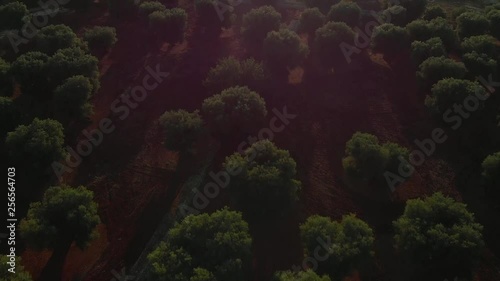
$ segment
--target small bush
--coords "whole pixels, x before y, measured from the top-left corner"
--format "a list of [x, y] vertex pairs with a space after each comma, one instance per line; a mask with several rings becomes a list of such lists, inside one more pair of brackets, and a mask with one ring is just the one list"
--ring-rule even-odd
[[102, 26], [96, 26], [86, 30], [82, 38], [87, 42], [89, 47], [93, 50], [109, 50], [117, 41], [116, 29], [114, 27]]

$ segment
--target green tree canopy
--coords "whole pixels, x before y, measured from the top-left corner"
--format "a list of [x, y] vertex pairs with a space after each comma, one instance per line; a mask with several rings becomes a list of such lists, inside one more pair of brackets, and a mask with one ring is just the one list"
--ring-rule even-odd
[[372, 34], [372, 49], [377, 52], [384, 54], [384, 57], [389, 57], [397, 54], [409, 48], [410, 44], [409, 40], [409, 36], [406, 29], [392, 24], [387, 23], [376, 27]]
[[487, 95], [486, 91], [479, 83], [455, 78], [446, 78], [436, 83], [432, 88], [431, 95], [426, 98], [425, 103], [428, 108], [433, 112], [440, 115], [452, 108], [454, 104], [463, 104], [465, 99], [469, 96], [474, 96], [476, 95], [483, 96]]
[[354, 46], [355, 33], [349, 26], [344, 23], [334, 22], [328, 22], [323, 26], [316, 30], [314, 45], [316, 53], [324, 67], [330, 68], [336, 65], [339, 61], [346, 62], [346, 57], [343, 49], [347, 46], [351, 47]]
[[461, 46], [464, 53], [474, 52], [482, 53], [494, 58], [497, 54], [496, 39], [489, 35], [476, 35], [478, 36], [473, 36], [465, 38], [462, 43]]
[[496, 9], [491, 11], [487, 14], [487, 17], [490, 22], [490, 34], [495, 37], [495, 38], [500, 39], [500, 9]]
[[390, 4], [396, 4], [401, 6], [407, 9], [407, 15], [409, 20], [413, 20], [418, 18], [422, 15], [426, 8], [427, 4], [427, 0], [402, 0], [398, 1], [394, 1], [396, 2]]
[[449, 24], [445, 18], [438, 17], [430, 21], [427, 21], [419, 19], [409, 23], [406, 27], [410, 36], [413, 41], [421, 41], [423, 42], [435, 37], [440, 37], [447, 50], [455, 48], [457, 44], [458, 40], [457, 34], [450, 23]]
[[9, 132], [6, 139], [6, 147], [13, 162], [20, 166], [24, 167], [31, 172], [36, 173], [44, 170], [54, 161], [60, 160], [66, 155], [63, 147], [64, 141], [63, 126], [58, 122], [50, 119], [42, 120], [35, 118], [31, 124], [18, 126], [13, 132]]
[[89, 100], [92, 94], [92, 86], [89, 79], [81, 75], [77, 75], [69, 78], [61, 85], [56, 88], [54, 92], [53, 105], [54, 103], [54, 114], [57, 120], [64, 124], [69, 124], [69, 122], [83, 120], [90, 117], [92, 113], [92, 106]]
[[241, 29], [241, 33], [247, 42], [252, 43], [260, 44], [265, 38], [270, 31], [277, 31], [279, 28], [281, 20], [281, 14], [275, 10], [272, 6], [264, 6], [254, 9], [253, 9], [244, 15]]
[[340, 222], [333, 221], [329, 218], [316, 215], [310, 217], [300, 227], [301, 238], [307, 255], [312, 256], [316, 255], [322, 257], [327, 256], [326, 260], [318, 263], [317, 274], [328, 274], [336, 280], [340, 280], [354, 270], [359, 270], [364, 263], [369, 261], [373, 255], [374, 233], [368, 224], [352, 214], [343, 217]]
[[499, 190], [500, 184], [500, 151], [490, 155], [486, 157], [482, 163], [482, 168], [483, 170], [482, 175], [488, 187], [496, 188], [495, 193], [500, 196], [500, 188]]
[[340, 0], [303, 0], [308, 8], [318, 8], [321, 12], [325, 14], [328, 13], [328, 12], [332, 5], [334, 5], [340, 2]]
[[457, 30], [460, 37], [463, 38], [470, 37], [470, 36], [486, 34], [488, 33], [490, 27], [490, 23], [486, 17], [482, 14], [478, 12], [465, 12], [456, 18], [457, 26]]
[[13, 92], [13, 87], [10, 75], [10, 64], [1, 58], [0, 59], [0, 96], [12, 96]]
[[411, 45], [411, 55], [412, 59], [416, 65], [420, 65], [424, 61], [431, 57], [442, 57], [447, 55], [445, 48], [441, 39], [437, 37], [428, 40], [424, 42], [420, 41], [414, 41]]
[[9, 30], [21, 30], [24, 25], [25, 24], [30, 21], [31, 17], [30, 13], [27, 7], [24, 3], [17, 1], [13, 1], [11, 2], [0, 6], [0, 31]]
[[167, 9], [165, 5], [160, 2], [156, 1], [145, 1], [140, 4], [138, 8], [139, 8], [139, 16], [143, 19], [148, 19], [148, 16], [152, 13], [158, 11], [162, 12], [166, 10]]
[[331, 281], [331, 279], [326, 275], [320, 276], [317, 274], [312, 270], [308, 270], [306, 271], [301, 271], [297, 272], [287, 271], [276, 272], [273, 277], [272, 281]]
[[325, 21], [325, 17], [318, 8], [308, 8], [303, 11], [302, 12], [300, 18], [300, 29], [310, 34], [310, 35], [314, 35], [314, 34], [318, 28], [322, 27]]
[[460, 79], [465, 77], [467, 70], [462, 62], [457, 62], [452, 59], [444, 57], [430, 57], [420, 64], [419, 69], [417, 76], [421, 81], [423, 86], [427, 88], [433, 85], [437, 82], [443, 79], [448, 78], [455, 78]]
[[213, 92], [220, 92], [228, 88], [236, 86], [247, 86], [252, 89], [257, 88], [267, 77], [262, 63], [255, 60], [256, 59], [251, 58], [241, 61], [233, 57], [228, 57], [220, 60], [215, 67], [211, 68], [206, 78], [203, 83], [207, 88]]
[[68, 186], [55, 186], [47, 189], [42, 200], [31, 204], [26, 218], [21, 221], [20, 228], [21, 235], [32, 248], [39, 249], [54, 248], [62, 241], [74, 241], [79, 248], [84, 249], [92, 239], [94, 239], [97, 235], [96, 227], [100, 222], [97, 203], [93, 202], [93, 192], [82, 186], [76, 188], [72, 188]]
[[87, 77], [90, 81], [92, 85], [92, 93], [96, 93], [100, 86], [99, 77], [98, 59], [95, 57], [86, 53], [81, 48], [69, 48], [67, 49], [62, 49], [58, 51], [51, 57], [47, 60], [47, 72], [53, 88], [54, 88], [62, 84], [67, 79], [73, 76], [81, 75]]
[[446, 19], [447, 17], [447, 15], [443, 8], [437, 5], [431, 5], [433, 6], [428, 6], [424, 12], [422, 18], [429, 21], [440, 17]]
[[478, 76], [482, 77], [486, 79], [491, 75], [497, 75], [498, 64], [496, 60], [487, 55], [483, 53], [478, 53], [475, 51], [468, 53], [464, 54], [462, 59], [464, 63], [470, 74], [474, 77], [478, 77]]
[[431, 196], [423, 199], [413, 199], [407, 201], [403, 215], [393, 223], [395, 228], [395, 244], [400, 253], [409, 258], [416, 264], [422, 266], [427, 269], [436, 268], [443, 272], [457, 274], [457, 269], [468, 268], [479, 259], [483, 245], [482, 232], [483, 228], [480, 224], [475, 222], [474, 215], [468, 211], [465, 204], [457, 202], [453, 199], [445, 196], [441, 193], [436, 193]]
[[60, 49], [73, 48], [80, 48], [85, 49], [86, 47], [73, 31], [71, 28], [63, 24], [58, 25], [49, 25], [40, 29], [35, 38], [36, 49], [41, 52], [51, 55], [55, 53]]
[[282, 29], [278, 31], [272, 31], [268, 33], [263, 45], [263, 52], [265, 60], [269, 66], [270, 69], [280, 71], [297, 66], [306, 58], [309, 53], [309, 50], [307, 45], [301, 41], [300, 37], [294, 32], [288, 29]]
[[397, 144], [388, 142], [383, 144], [382, 145], [376, 136], [366, 133], [356, 132], [346, 144], [345, 156], [342, 160], [343, 167], [349, 179], [355, 182], [358, 181], [367, 181], [380, 178], [385, 171], [396, 173], [400, 162], [399, 157], [403, 157], [403, 159], [408, 159], [409, 152], [407, 148], [402, 147]]
[[393, 24], [397, 26], [404, 27], [408, 22], [407, 9], [404, 7], [399, 5], [389, 6], [386, 10], [385, 9], [382, 13], [385, 19], [390, 19], [390, 23], [389, 21], [386, 23], [389, 23]]
[[190, 112], [183, 110], [177, 110], [173, 111], [167, 111], [160, 117], [159, 121], [165, 133], [165, 139], [164, 144], [167, 149], [179, 151], [188, 151], [192, 148], [193, 144], [198, 138], [203, 130], [204, 124], [198, 111]]
[[230, 187], [237, 200], [239, 207], [252, 218], [259, 218], [272, 217], [283, 214], [290, 210], [298, 199], [298, 195], [300, 188], [300, 183], [296, 178], [296, 163], [288, 151], [280, 149], [268, 139], [256, 142], [242, 154], [236, 153], [226, 159], [224, 163], [224, 168], [228, 171], [241, 171], [231, 178]]
[[187, 26], [187, 22], [188, 16], [185, 10], [180, 8], [174, 8], [161, 11], [156, 11], [151, 13], [148, 17], [150, 26], [160, 39], [164, 39], [171, 43], [176, 43], [182, 41], [184, 37], [185, 30]]
[[209, 125], [216, 131], [222, 133], [226, 133], [238, 131], [245, 132], [251, 132], [261, 125], [267, 114], [266, 105], [264, 100], [260, 95], [246, 87], [236, 86], [222, 91], [221, 93], [206, 99], [202, 105], [202, 114]]
[[153, 267], [156, 280], [183, 281], [203, 281], [226, 280], [243, 281], [247, 279], [251, 265], [251, 247], [252, 241], [247, 223], [243, 220], [241, 214], [224, 208], [211, 214], [190, 215], [169, 230], [166, 242], [161, 242], [155, 250], [147, 256]]
[[232, 7], [221, 15], [220, 16], [217, 9], [217, 5], [221, 5], [215, 0], [195, 0], [195, 6], [199, 22], [204, 27], [218, 31], [216, 34], [220, 33], [221, 27], [229, 27], [231, 24], [232, 11]]
[[48, 90], [47, 65], [49, 58], [46, 54], [39, 52], [29, 52], [20, 56], [11, 64], [10, 72], [16, 82], [20, 85], [21, 91], [24, 94], [40, 97], [45, 96]]
[[88, 45], [91, 50], [96, 51], [100, 51], [102, 50], [106, 51], [110, 49], [117, 41], [116, 28], [107, 26], [95, 26], [89, 29], [86, 29], [83, 35], [83, 38]]
[[361, 8], [354, 2], [343, 0], [337, 4], [333, 5], [330, 9], [327, 16], [327, 21], [338, 22], [345, 22], [348, 26], [353, 27], [357, 26], [359, 24], [361, 17]]

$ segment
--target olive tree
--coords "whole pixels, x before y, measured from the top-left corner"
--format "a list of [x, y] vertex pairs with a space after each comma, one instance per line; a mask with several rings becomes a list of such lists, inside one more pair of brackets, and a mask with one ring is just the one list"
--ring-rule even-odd
[[453, 199], [445, 196], [441, 193], [437, 193], [423, 199], [412, 199], [407, 201], [403, 215], [393, 223], [395, 230], [395, 245], [399, 252], [405, 257], [409, 258], [414, 264], [419, 265], [426, 269], [439, 269], [440, 272], [457, 274], [457, 269], [468, 269], [479, 260], [484, 243], [482, 236], [483, 227], [475, 221], [473, 214], [468, 211], [465, 204], [457, 202]]
[[414, 41], [411, 45], [411, 56], [414, 63], [418, 66], [424, 61], [431, 57], [439, 57], [446, 56], [446, 52], [445, 48], [441, 39], [437, 37], [428, 40], [424, 42], [420, 41]]
[[405, 50], [406, 50], [410, 47], [409, 36], [407, 30], [401, 27], [386, 23], [376, 27], [372, 34], [372, 41], [371, 46], [374, 51], [384, 54], [384, 58], [388, 58], [389, 60], [394, 56]]
[[267, 77], [267, 75], [261, 62], [257, 62], [255, 59], [251, 58], [241, 61], [233, 57], [228, 57], [220, 60], [215, 67], [211, 68], [206, 78], [203, 83], [210, 90], [214, 92], [220, 92], [225, 89], [236, 86], [247, 86], [253, 89], [262, 83]]
[[270, 31], [277, 31], [279, 28], [281, 20], [281, 14], [274, 9], [273, 7], [269, 6], [264, 6], [257, 8], [250, 11], [243, 16], [241, 31], [242, 35], [247, 42], [252, 43], [260, 44], [265, 38]]
[[63, 147], [64, 141], [63, 126], [58, 122], [50, 119], [42, 120], [36, 118], [28, 125], [20, 125], [13, 131], [8, 133], [5, 144], [10, 157], [14, 163], [25, 168], [31, 172], [35, 173], [43, 171], [54, 161], [59, 160], [67, 156]]
[[347, 48], [354, 46], [355, 33], [349, 26], [344, 23], [332, 22], [328, 22], [323, 26], [316, 30], [314, 45], [315, 52], [319, 60], [320, 60], [324, 67], [331, 68], [337, 65], [339, 61], [346, 62], [347, 56]]
[[164, 39], [171, 43], [176, 43], [182, 41], [184, 38], [185, 28], [186, 30], [188, 16], [185, 10], [180, 8], [174, 8], [161, 11], [156, 11], [151, 13], [148, 17], [150, 26], [153, 31], [159, 39]]
[[22, 93], [25, 94], [40, 97], [46, 95], [48, 90], [47, 63], [49, 58], [46, 54], [39, 52], [28, 52], [18, 57], [12, 64], [10, 69], [10, 73], [14, 79], [19, 85]]
[[71, 77], [64, 81], [64, 83], [56, 88], [54, 92], [53, 102], [54, 106], [54, 112], [55, 118], [63, 124], [67, 125], [72, 121], [78, 121], [88, 119], [92, 113], [92, 106], [89, 100], [92, 94], [92, 86], [90, 80], [81, 75]]
[[241, 214], [224, 208], [211, 214], [189, 215], [169, 230], [166, 241], [160, 242], [156, 249], [148, 255], [148, 259], [152, 266], [155, 280], [163, 280], [180, 281], [189, 280], [193, 281], [226, 280], [243, 281], [247, 279], [251, 265], [251, 246], [252, 242], [248, 225], [242, 218]]
[[46, 69], [51, 83], [51, 87], [54, 88], [62, 84], [67, 79], [73, 76], [81, 75], [87, 77], [90, 81], [92, 85], [92, 93], [96, 93], [100, 86], [99, 77], [98, 59], [79, 48], [70, 48], [66, 49], [62, 49], [58, 51], [51, 57], [47, 61]]
[[26, 23], [30, 21], [31, 17], [30, 13], [27, 7], [24, 3], [17, 1], [13, 1], [0, 6], [0, 31], [9, 30], [20, 30]]
[[177, 110], [173, 111], [167, 111], [160, 117], [159, 122], [165, 133], [165, 139], [164, 144], [167, 149], [179, 151], [190, 151], [194, 143], [202, 133], [204, 124], [198, 111], [190, 112], [183, 110]]
[[485, 183], [488, 188], [491, 189], [493, 194], [499, 197], [500, 193], [499, 185], [500, 187], [500, 151], [490, 155], [486, 157], [482, 163], [482, 171], [483, 169], [482, 175]]
[[496, 9], [491, 11], [487, 14], [487, 17], [490, 22], [490, 34], [495, 37], [495, 38], [500, 39], [500, 9]]
[[346, 144], [345, 156], [342, 160], [343, 167], [349, 179], [354, 182], [375, 180], [381, 179], [382, 176], [385, 171], [396, 173], [400, 162], [399, 158], [408, 159], [409, 152], [407, 148], [402, 147], [397, 144], [389, 142], [382, 144], [376, 136], [366, 133], [356, 132]]
[[79, 47], [85, 49], [86, 47], [69, 26], [61, 24], [59, 25], [49, 25], [40, 29], [35, 38], [36, 49], [41, 52], [51, 55], [55, 53], [61, 49], [71, 48], [75, 48]]
[[96, 227], [101, 222], [98, 214], [98, 205], [93, 199], [94, 195], [93, 192], [82, 186], [75, 188], [67, 186], [54, 186], [48, 188], [45, 192], [43, 198], [40, 202], [31, 203], [26, 217], [21, 221], [19, 230], [21, 236], [27, 243], [31, 247], [38, 250], [49, 249], [54, 249], [52, 257], [39, 278], [45, 278], [49, 277], [53, 280], [60, 280], [62, 268], [58, 260], [64, 260], [73, 242], [81, 249], [85, 249], [93, 239], [97, 238], [98, 234]]
[[282, 30], [269, 32], [265, 40], [264, 39], [263, 50], [264, 58], [271, 70], [274, 70], [279, 72], [286, 71], [287, 68], [292, 68], [300, 64], [307, 56], [309, 52], [308, 46], [302, 42], [299, 36], [294, 32], [288, 29], [280, 29]]
[[472, 77], [489, 77], [489, 75], [497, 75], [498, 64], [496, 60], [487, 55], [483, 53], [479, 53], [475, 51], [468, 53], [464, 54], [462, 60]]
[[327, 15], [327, 20], [334, 22], [345, 22], [348, 26], [353, 27], [357, 26], [359, 24], [361, 17], [361, 8], [354, 2], [343, 0], [337, 4], [333, 5], [330, 9]]
[[260, 95], [246, 87], [236, 86], [227, 89], [218, 94], [204, 100], [202, 107], [202, 114], [210, 127], [217, 132], [225, 134], [237, 131], [245, 133], [251, 132], [260, 126], [267, 114], [266, 105], [264, 100]]
[[488, 20], [485, 16], [478, 12], [465, 12], [456, 18], [457, 26], [457, 30], [460, 37], [464, 38], [472, 36], [477, 35], [487, 34], [489, 30], [490, 26], [490, 22]]
[[88, 45], [91, 50], [95, 53], [99, 54], [107, 51], [114, 46], [117, 40], [116, 28], [107, 26], [95, 26], [89, 29], [86, 29], [83, 35], [83, 39]]
[[430, 87], [439, 81], [445, 78], [456, 78], [460, 79], [465, 77], [467, 70], [462, 62], [457, 62], [452, 59], [444, 57], [430, 57], [420, 64], [419, 69], [417, 76], [420, 80], [424, 88]]
[[464, 53], [474, 52], [482, 53], [494, 58], [497, 54], [496, 39], [489, 35], [478, 35], [476, 36], [472, 36], [464, 39], [461, 45], [462, 49]]
[[[446, 78], [436, 83], [432, 88], [431, 95], [426, 98], [425, 103], [428, 108], [433, 112], [440, 115], [445, 113], [448, 109], [452, 108], [454, 104], [463, 104], [465, 99], [471, 96], [479, 96], [483, 97], [487, 96], [486, 90], [477, 82], [471, 82], [471, 81], [453, 78]], [[479, 107], [483, 102], [479, 100]]]
[[315, 215], [308, 218], [305, 223], [300, 226], [300, 231], [301, 239], [307, 256], [317, 256], [326, 257], [326, 260], [319, 263], [316, 272], [319, 274], [328, 274], [335, 280], [341, 280], [347, 275], [356, 270], [361, 270], [364, 264], [370, 261], [373, 255], [374, 233], [369, 225], [354, 215], [350, 214], [343, 217], [340, 222], [334, 221], [327, 217]]
[[279, 148], [269, 140], [263, 140], [253, 143], [251, 147], [245, 150], [243, 154], [236, 153], [226, 159], [223, 165], [227, 171], [236, 171], [229, 184], [229, 187], [236, 200], [237, 204], [250, 219], [262, 219], [268, 217], [274, 217], [282, 215], [289, 211], [294, 205], [298, 199], [298, 195], [300, 188], [300, 182], [296, 178], [296, 163], [288, 151]]
[[307, 32], [310, 36], [314, 36], [314, 34], [318, 28], [319, 28], [324, 25], [325, 19], [325, 15], [322, 14], [318, 8], [308, 8], [303, 11], [302, 12], [300, 18], [300, 29], [303, 31]]
[[433, 6], [428, 6], [424, 12], [422, 18], [429, 21], [440, 17], [446, 19], [447, 17], [447, 15], [443, 8], [437, 5], [431, 5]]

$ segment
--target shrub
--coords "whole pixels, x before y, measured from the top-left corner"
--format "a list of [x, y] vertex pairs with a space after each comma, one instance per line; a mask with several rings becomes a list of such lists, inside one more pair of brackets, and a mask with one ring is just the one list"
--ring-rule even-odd
[[187, 14], [184, 9], [176, 8], [168, 9], [164, 11], [156, 11], [152, 13], [148, 16], [149, 20], [150, 26], [162, 40], [164, 38], [169, 42], [173, 43], [181, 41], [184, 39], [184, 34], [187, 22]]
[[446, 13], [440, 6], [435, 5], [427, 7], [422, 17], [424, 20], [428, 20], [429, 21], [440, 17], [445, 19], [447, 18], [447, 14]]
[[228, 57], [220, 60], [215, 67], [211, 68], [204, 82], [204, 85], [213, 92], [220, 92], [225, 89], [236, 86], [247, 86], [250, 88], [254, 89], [263, 81], [267, 78], [262, 63], [256, 61], [252, 58], [246, 60], [240, 61], [233, 57]]
[[486, 90], [478, 83], [454, 78], [447, 78], [439, 81], [432, 88], [431, 95], [426, 98], [425, 103], [428, 108], [434, 113], [438, 115], [444, 114], [448, 109], [452, 108], [454, 104], [462, 104], [467, 97], [472, 96], [487, 96]]
[[35, 38], [35, 42], [37, 46], [37, 50], [46, 54], [51, 55], [57, 52], [58, 50], [68, 48], [74, 48], [79, 47], [85, 50], [86, 47], [73, 31], [71, 28], [65, 25], [61, 24], [62, 25], [51, 25], [41, 28], [37, 34]]
[[344, 0], [336, 4], [331, 7], [327, 16], [327, 21], [339, 22], [343, 22], [350, 26], [350, 27], [354, 27], [358, 25], [361, 18], [361, 8], [354, 2]]
[[203, 131], [203, 121], [197, 110], [191, 113], [184, 110], [177, 110], [175, 111], [167, 111], [160, 117], [159, 122], [165, 133], [165, 139], [164, 144], [167, 149], [184, 152], [185, 151], [191, 151], [193, 145]]
[[475, 51], [479, 53], [483, 53], [488, 55], [491, 57], [496, 57], [497, 52], [496, 49], [497, 48], [495, 43], [496, 39], [489, 35], [479, 35], [477, 36], [472, 36], [464, 39], [461, 45], [463, 52], [467, 53]]
[[288, 151], [280, 149], [268, 140], [262, 140], [256, 142], [242, 154], [236, 153], [226, 159], [223, 166], [228, 171], [241, 171], [232, 177], [229, 186], [235, 198], [238, 205], [249, 218], [254, 219], [256, 218], [261, 219], [268, 217], [275, 217], [286, 213], [292, 208], [298, 199], [298, 194], [300, 190], [300, 181], [296, 180], [296, 163], [290, 155]]
[[460, 79], [464, 77], [467, 71], [464, 64], [445, 57], [430, 57], [423, 62], [419, 67], [419, 71], [417, 72], [417, 76], [423, 84], [424, 87], [429, 87], [433, 85], [440, 80], [446, 78], [456, 78]]
[[11, 65], [10, 72], [16, 82], [20, 85], [21, 91], [24, 94], [41, 97], [45, 96], [48, 90], [47, 67], [47, 62], [49, 58], [46, 54], [39, 52], [29, 52], [19, 56]]
[[280, 71], [289, 67], [294, 67], [300, 64], [307, 56], [309, 52], [307, 45], [303, 43], [298, 35], [294, 32], [287, 29], [282, 29], [279, 31], [270, 31], [264, 41], [263, 48], [264, 57], [271, 69]]
[[54, 105], [54, 113], [57, 120], [64, 124], [69, 124], [69, 122], [83, 120], [90, 117], [92, 113], [92, 106], [89, 101], [92, 93], [92, 85], [89, 79], [83, 76], [79, 75], [68, 78], [68, 79], [61, 85], [56, 88], [54, 92], [54, 97], [53, 101]]
[[261, 125], [267, 113], [266, 107], [264, 99], [255, 92], [251, 91], [248, 87], [237, 86], [224, 90], [219, 94], [213, 96], [205, 100], [202, 105], [202, 112], [209, 125], [216, 131], [220, 133], [228, 133], [237, 131], [246, 132], [251, 132]]
[[417, 66], [421, 64], [424, 61], [431, 57], [442, 57], [447, 55], [445, 48], [441, 39], [437, 37], [428, 40], [424, 42], [418, 41], [414, 41], [411, 45], [411, 53], [412, 59]]
[[393, 223], [396, 231], [395, 238], [396, 246], [400, 252], [414, 263], [426, 269], [437, 269], [442, 273], [457, 275], [457, 269], [468, 269], [479, 260], [484, 243], [482, 237], [482, 226], [475, 222], [474, 215], [467, 210], [467, 206], [439, 193], [423, 199], [416, 199], [408, 200], [403, 215]]
[[93, 50], [109, 50], [117, 41], [116, 28], [112, 27], [104, 26], [96, 26], [92, 28], [84, 31], [83, 39], [87, 42], [89, 47]]
[[[300, 226], [301, 239], [307, 256], [327, 256], [326, 260], [319, 263], [316, 271], [320, 274], [329, 274], [335, 280], [341, 280], [347, 275], [356, 270], [361, 270], [361, 266], [372, 258], [373, 254], [372, 250], [374, 245], [374, 233], [368, 224], [352, 214], [341, 217], [343, 219], [339, 222], [333, 221], [329, 218], [316, 215], [309, 217], [304, 224]], [[319, 247], [318, 241], [323, 241]]]
[[315, 31], [323, 25], [325, 21], [325, 17], [320, 11], [318, 8], [309, 8], [304, 10], [301, 14], [300, 21], [300, 29], [312, 35], [314, 35]]
[[482, 77], [489, 77], [489, 75], [496, 75], [498, 66], [497, 61], [487, 55], [483, 53], [478, 53], [474, 51], [473, 52], [464, 54], [463, 57], [463, 61], [466, 67], [471, 74], [475, 77], [481, 76]]
[[268, 32], [272, 31], [276, 31], [279, 29], [281, 18], [281, 14], [276, 11], [273, 7], [269, 6], [263, 6], [252, 10], [243, 16], [243, 21], [242, 25], [241, 32], [244, 38], [249, 42], [253, 42], [258, 44], [264, 40]]
[[477, 12], [465, 12], [456, 18], [457, 24], [457, 30], [460, 37], [464, 38], [472, 36], [477, 35], [487, 34], [490, 28], [490, 24], [487, 18], [483, 15]]

